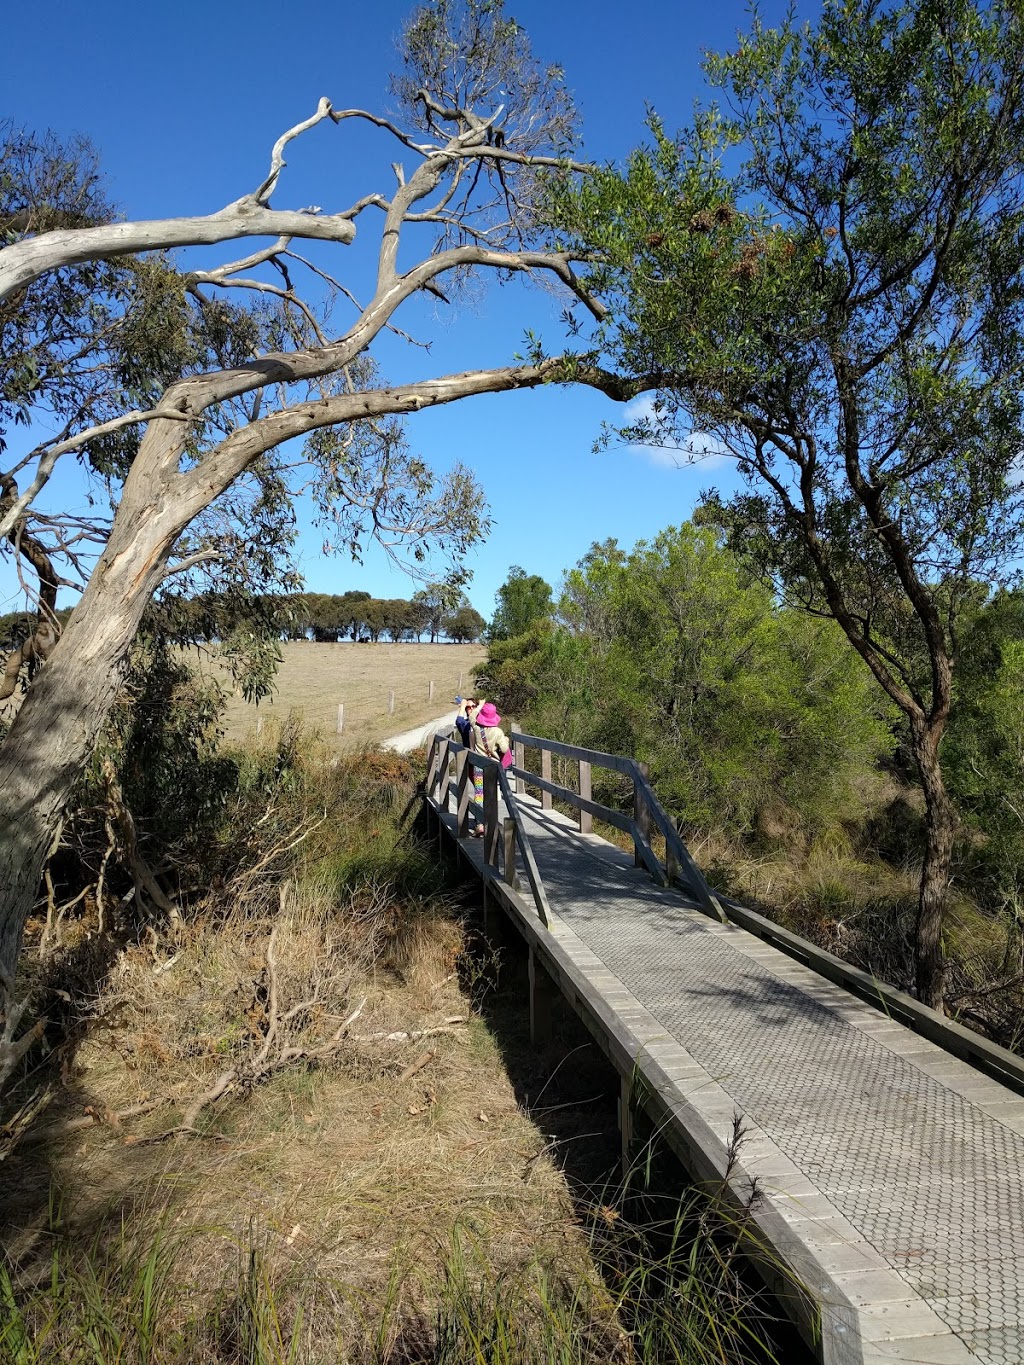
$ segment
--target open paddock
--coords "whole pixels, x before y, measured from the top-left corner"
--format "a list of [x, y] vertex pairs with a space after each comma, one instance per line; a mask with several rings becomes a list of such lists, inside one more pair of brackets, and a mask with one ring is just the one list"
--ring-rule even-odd
[[[467, 692], [473, 688], [472, 671], [487, 655], [482, 645], [390, 643], [364, 644], [345, 642], [336, 644], [299, 641], [285, 644], [272, 695], [255, 707], [237, 694], [229, 699], [225, 714], [227, 739], [240, 741], [255, 735], [260, 716], [283, 722], [292, 711], [300, 714], [306, 726], [320, 731], [328, 742], [340, 748], [360, 747], [428, 722], [452, 708], [453, 699], [460, 686]], [[218, 671], [218, 664], [202, 653], [197, 664], [202, 671]], [[344, 732], [336, 733], [338, 705], [344, 704]], [[394, 714], [388, 714], [389, 691], [395, 692]], [[428, 695], [430, 681], [434, 683], [433, 700]]]

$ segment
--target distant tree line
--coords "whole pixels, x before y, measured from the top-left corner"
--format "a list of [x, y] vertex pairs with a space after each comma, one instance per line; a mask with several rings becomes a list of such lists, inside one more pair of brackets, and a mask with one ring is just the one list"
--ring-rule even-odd
[[180, 644], [228, 640], [243, 626], [255, 627], [278, 639], [324, 642], [354, 641], [391, 642], [447, 639], [456, 643], [470, 643], [480, 638], [486, 624], [461, 593], [454, 602], [446, 589], [427, 589], [415, 593], [411, 599], [379, 599], [364, 591], [349, 591], [342, 594], [312, 593], [275, 594], [258, 596], [219, 592], [163, 600], [150, 610], [163, 635]]

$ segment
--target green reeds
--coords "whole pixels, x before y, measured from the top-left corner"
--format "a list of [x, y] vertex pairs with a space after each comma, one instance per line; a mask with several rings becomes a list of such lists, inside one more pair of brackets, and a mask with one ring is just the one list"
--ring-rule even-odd
[[21, 1280], [0, 1266], [0, 1361], [5, 1365], [395, 1365], [743, 1365], [773, 1361], [763, 1309], [750, 1302], [735, 1273], [739, 1230], [716, 1197], [694, 1193], [682, 1200], [668, 1223], [641, 1228], [621, 1222], [609, 1206], [595, 1207], [587, 1257], [581, 1243], [572, 1257], [528, 1255], [498, 1267], [470, 1227], [456, 1226], [436, 1266], [400, 1254], [393, 1257], [375, 1300], [297, 1263], [276, 1264], [253, 1228], [217, 1278], [198, 1289], [193, 1274], [201, 1243], [208, 1256], [210, 1228], [172, 1234], [161, 1224], [144, 1250], [120, 1233], [83, 1250], [58, 1241], [47, 1264]]

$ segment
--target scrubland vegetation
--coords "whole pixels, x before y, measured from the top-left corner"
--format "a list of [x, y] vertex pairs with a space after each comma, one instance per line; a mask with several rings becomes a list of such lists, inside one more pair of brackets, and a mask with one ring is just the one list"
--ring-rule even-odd
[[[248, 698], [266, 697], [285, 634], [479, 637], [462, 597], [468, 555], [491, 527], [480, 470], [430, 471], [401, 426], [403, 415], [480, 394], [580, 383], [645, 412], [599, 437], [733, 459], [739, 491], [704, 495], [694, 521], [626, 551], [607, 540], [569, 573], [560, 599], [518, 565], [502, 592], [478, 686], [527, 729], [640, 758], [711, 880], [1011, 1047], [1024, 1039], [1024, 483], [1020, 480], [1024, 402], [1024, 20], [1011, 0], [828, 0], [812, 24], [760, 22], [703, 67], [715, 95], [675, 134], [652, 110], [645, 140], [621, 165], [581, 160], [578, 120], [561, 67], [538, 59], [500, 0], [428, 0], [405, 23], [387, 117], [329, 102], [281, 134], [244, 195], [204, 218], [122, 221], [87, 142], [1, 124], [0, 548], [32, 605], [3, 626], [0, 745], [0, 1146], [7, 1253], [0, 1277], [0, 1349], [11, 1362], [509, 1362], [739, 1362], [770, 1359], [762, 1315], [737, 1276], [737, 1223], [712, 1192], [663, 1205], [609, 1185], [607, 1091], [589, 1051], [529, 1052], [502, 1001], [515, 993], [515, 957], [474, 941], [471, 909], [415, 836], [416, 769], [392, 754], [335, 752], [288, 719], [224, 746], [224, 697], [184, 659], [194, 638], [220, 641], [220, 662]], [[549, 279], [566, 291], [557, 351], [527, 329], [527, 356], [503, 365], [391, 384], [368, 349], [388, 331], [401, 338], [425, 293], [445, 306], [485, 277]], [[296, 516], [307, 509], [333, 547], [356, 560], [371, 541], [437, 578], [427, 602], [318, 597], [297, 617]], [[326, 212], [273, 205], [292, 142], [322, 123], [324, 135], [372, 125], [392, 146], [347, 210], [325, 161]], [[356, 221], [375, 261], [372, 283], [345, 272]], [[78, 460], [84, 483], [50, 477]], [[210, 262], [199, 246], [236, 242]]]
[[[598, 749], [633, 755], [649, 764], [654, 785], [711, 882], [897, 987], [913, 988], [915, 918], [925, 835], [923, 803], [909, 751], [905, 721], [852, 652], [835, 622], [781, 605], [713, 526], [687, 523], [627, 552], [611, 541], [595, 546], [567, 576], [554, 616], [540, 613], [520, 636], [492, 643], [479, 685], [529, 731]], [[943, 938], [950, 969], [945, 1002], [949, 1012], [1010, 1047], [1024, 1040], [1024, 945], [1021, 934], [1024, 887], [1024, 751], [1020, 746], [1024, 713], [1024, 597], [1011, 591], [989, 597], [981, 590], [964, 616], [955, 698], [942, 753], [948, 784], [959, 811], [954, 880]], [[606, 772], [601, 801], [631, 801]]]
[[619, 1174], [614, 1077], [567, 1018], [545, 1048], [529, 1046], [518, 954], [477, 938], [473, 905], [416, 831], [418, 766], [407, 758], [370, 749], [337, 759], [298, 723], [268, 724], [259, 742], [232, 749], [216, 741], [217, 694], [170, 649], [151, 640], [137, 645], [132, 673], [49, 870], [50, 916], [31, 921], [19, 985], [50, 1020], [8, 1082], [0, 1144], [5, 1261], [0, 1271], [0, 1358], [23, 1365], [47, 1362], [444, 1362], [448, 1365], [770, 1360], [771, 1318], [740, 1274], [736, 1248], [745, 1221], [711, 1193], [658, 1198], [646, 1150], [628, 1182]]

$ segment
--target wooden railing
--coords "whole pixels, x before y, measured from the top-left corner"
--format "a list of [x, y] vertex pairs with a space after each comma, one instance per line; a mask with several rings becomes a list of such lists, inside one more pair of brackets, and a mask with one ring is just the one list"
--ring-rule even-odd
[[[510, 737], [515, 751], [515, 776], [526, 784], [540, 789], [542, 809], [551, 809], [553, 797], [579, 811], [579, 831], [590, 833], [594, 816], [629, 835], [633, 840], [635, 865], [645, 867], [660, 885], [679, 885], [693, 897], [707, 913], [724, 922], [727, 916], [719, 898], [706, 881], [687, 849], [672, 819], [661, 805], [649, 781], [647, 765], [634, 759], [583, 748], [513, 730]], [[630, 778], [633, 790], [633, 812], [631, 816], [592, 800], [592, 775], [594, 767], [605, 768]], [[579, 764], [579, 792], [552, 781], [552, 754], [573, 760]], [[540, 775], [528, 771], [525, 765], [526, 748], [540, 751]], [[661, 862], [651, 844], [652, 826], [664, 838], [666, 852], [665, 863]]]
[[[520, 850], [539, 918], [546, 927], [550, 922], [550, 908], [508, 776], [541, 790], [541, 808], [550, 810], [555, 799], [578, 810], [580, 831], [590, 833], [594, 816], [631, 836], [634, 844], [634, 860], [663, 885], [677, 884], [713, 918], [737, 925], [859, 997], [864, 1002], [1024, 1095], [1024, 1058], [950, 1019], [734, 900], [712, 891], [650, 785], [645, 763], [511, 730], [515, 767], [504, 771], [499, 763], [438, 732], [430, 747], [427, 793], [447, 810], [450, 792], [449, 762], [454, 755], [459, 837], [468, 835], [473, 767], [483, 770], [484, 788], [485, 860], [489, 874], [497, 876], [500, 863], [503, 881], [516, 887], [516, 846]], [[632, 781], [633, 816], [592, 800], [592, 774], [594, 766], [617, 772]], [[552, 755], [578, 762], [579, 792], [552, 780]], [[664, 837], [666, 857], [663, 865], [651, 845], [652, 826]], [[540, 774], [527, 770], [524, 759], [527, 748], [540, 752]], [[503, 825], [499, 820], [499, 791], [509, 813]]]
[[[539, 918], [546, 927], [550, 924], [550, 908], [530, 842], [506, 771], [499, 762], [467, 747], [439, 731], [432, 739], [428, 757], [427, 794], [448, 812], [451, 790], [450, 760], [455, 760], [456, 828], [459, 839], [467, 837], [470, 831], [470, 810], [473, 794], [473, 768], [482, 770], [483, 786], [484, 862], [494, 875], [501, 874], [503, 880], [515, 890], [519, 885], [515, 854], [518, 848]], [[499, 793], [505, 804], [506, 814], [504, 821], [499, 820]]]
[[[646, 765], [629, 758], [597, 752], [513, 731], [511, 736], [516, 756], [515, 773], [521, 780], [542, 790], [541, 805], [550, 809], [554, 797], [580, 811], [580, 831], [589, 832], [593, 815], [632, 835], [636, 864], [646, 866], [662, 884], [679, 883], [710, 916], [739, 926], [862, 999], [866, 1003], [1020, 1093], [1024, 1093], [1024, 1059], [961, 1024], [938, 1013], [902, 991], [883, 982], [736, 901], [711, 890], [649, 784]], [[592, 801], [592, 767], [604, 767], [633, 779], [633, 818]], [[579, 761], [579, 793], [551, 780], [551, 754]], [[649, 845], [652, 824], [665, 837], [666, 862], [663, 867]], [[526, 771], [524, 761], [526, 747], [541, 751], [541, 775]]]

